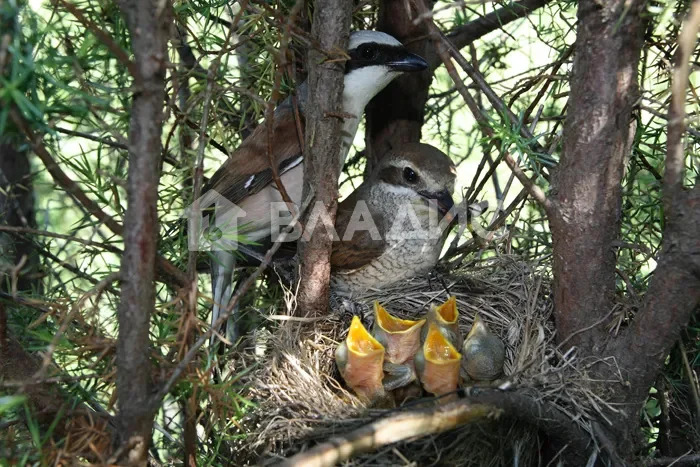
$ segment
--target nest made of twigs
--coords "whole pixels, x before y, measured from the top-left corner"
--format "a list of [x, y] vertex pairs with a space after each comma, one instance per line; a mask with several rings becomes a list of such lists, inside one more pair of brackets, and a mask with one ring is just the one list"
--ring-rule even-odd
[[[554, 406], [590, 433], [589, 421], [593, 412], [599, 412], [603, 402], [592, 397], [584, 377], [575, 370], [574, 359], [559, 352], [553, 339], [552, 306], [548, 281], [541, 276], [536, 267], [508, 255], [487, 259], [449, 271], [437, 269], [429, 276], [400, 283], [388, 290], [367, 292], [361, 296], [332, 298], [332, 311], [328, 316], [306, 322], [292, 318], [283, 322], [266, 338], [265, 351], [250, 352], [245, 358], [258, 360], [256, 368], [247, 378], [248, 398], [257, 404], [257, 408], [246, 416], [241, 425], [244, 433], [235, 449], [238, 457], [236, 463], [267, 463], [295, 454], [331, 437], [347, 432], [391, 411], [368, 408], [344, 387], [334, 362], [334, 350], [345, 336], [353, 314], [359, 314], [368, 328], [373, 319], [372, 304], [376, 299], [396, 316], [414, 319], [423, 315], [430, 304], [439, 304], [453, 294], [457, 299], [461, 327], [465, 336], [477, 311], [493, 332], [504, 341], [506, 348], [504, 376], [497, 384], [531, 389], [532, 394]], [[439, 435], [427, 436], [384, 447], [379, 451], [354, 458], [351, 462], [366, 465], [390, 465], [414, 463], [418, 465], [456, 464], [465, 465], [512, 465], [516, 458], [521, 465], [536, 465], [541, 451], [538, 430], [507, 415], [498, 419], [466, 425]], [[433, 399], [419, 399], [410, 405], [436, 404]]]

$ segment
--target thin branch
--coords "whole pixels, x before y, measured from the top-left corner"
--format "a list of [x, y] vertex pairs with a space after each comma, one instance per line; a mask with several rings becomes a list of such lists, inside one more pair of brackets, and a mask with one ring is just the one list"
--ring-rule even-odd
[[[69, 194], [92, 215], [117, 235], [123, 235], [124, 230], [122, 225], [102, 210], [99, 205], [86, 195], [81, 189], [60, 167], [42, 143], [40, 139], [31, 129], [28, 124], [16, 109], [10, 109], [9, 114], [12, 121], [28, 140], [34, 152], [44, 164], [47, 170], [57, 184]], [[184, 285], [187, 281], [185, 274], [165, 258], [157, 255], [156, 260], [161, 277], [169, 280], [178, 286]]]
[[[520, 2], [515, 2], [468, 23], [454, 29], [448, 33], [448, 39], [460, 49], [480, 38], [498, 29], [515, 20], [525, 17], [534, 11], [550, 2], [552, 0], [524, 0]], [[442, 63], [437, 55], [433, 54], [427, 58], [432, 71]]]
[[124, 219], [124, 254], [121, 260], [121, 292], [118, 310], [117, 369], [116, 392], [119, 402], [117, 417], [119, 439], [113, 457], [120, 463], [127, 459], [129, 464], [146, 464], [156, 411], [150, 403], [152, 391], [152, 363], [150, 359], [150, 318], [155, 305], [155, 279], [158, 236], [158, 222], [157, 207], [164, 118], [166, 65], [168, 61], [167, 47], [173, 16], [172, 5], [168, 2], [137, 0], [122, 0], [118, 4], [129, 30], [138, 78], [143, 89], [134, 94], [130, 111], [128, 183], [128, 204]]
[[678, 345], [686, 375], [687, 376], [696, 413], [696, 420], [700, 421], [700, 392], [698, 388], [698, 382], [694, 371], [690, 364], [687, 353], [682, 341], [678, 340]]
[[120, 46], [114, 40], [111, 36], [100, 28], [93, 22], [78, 8], [74, 5], [64, 0], [51, 0], [55, 4], [59, 3], [77, 19], [84, 27], [90, 31], [105, 45], [118, 61], [128, 69], [130, 74], [133, 78], [137, 86], [140, 86], [140, 77], [135, 64], [130, 60], [126, 51]]
[[506, 163], [521, 183], [528, 191], [531, 196], [540, 204], [541, 204], [548, 213], [551, 213], [554, 209], [554, 205], [544, 192], [535, 182], [537, 174], [531, 179], [521, 169], [509, 153], [505, 153], [504, 159]]
[[685, 161], [685, 154], [683, 146], [683, 136], [685, 129], [685, 112], [686, 88], [688, 84], [690, 71], [690, 57], [697, 43], [697, 36], [700, 25], [700, 1], [696, 0], [692, 4], [690, 14], [681, 31], [678, 40], [677, 62], [673, 74], [671, 89], [672, 91], [671, 103], [669, 107], [666, 166], [664, 177], [664, 208], [670, 212], [673, 208], [683, 190], [683, 184]]
[[[455, 68], [447, 51], [450, 47], [449, 41], [446, 40], [438, 28], [432, 20], [428, 20], [427, 24], [437, 52], [444, 64], [458, 91], [462, 96], [474, 117], [481, 126], [483, 130], [489, 137], [493, 137], [494, 133], [489, 124], [487, 119], [472, 96]], [[543, 206], [547, 212], [552, 212], [554, 208], [553, 204], [546, 196], [540, 187], [535, 184], [537, 174], [531, 179], [526, 176], [507, 152], [504, 156], [507, 164], [519, 180], [525, 187], [533, 198]], [[413, 1], [419, 12], [423, 12], [427, 11], [424, 5], [420, 2]], [[492, 90], [486, 84], [486, 88], [482, 88], [488, 98], [489, 94], [494, 94]], [[528, 129], [521, 125], [521, 131], [531, 135]], [[505, 107], [499, 98], [496, 99], [504, 109]], [[461, 54], [458, 54], [461, 59], [465, 61]]]
[[[280, 47], [276, 56], [277, 68], [275, 72], [271, 98], [268, 102], [266, 107], [264, 124], [266, 129], [266, 150], [273, 180], [282, 199], [287, 205], [290, 212], [294, 213], [296, 208], [279, 176], [278, 163], [272, 152], [272, 144], [275, 118], [274, 109], [275, 103], [279, 98], [282, 76], [284, 72], [286, 58], [291, 32], [291, 28], [297, 16], [304, 5], [304, 1], [297, 0], [291, 10], [287, 19], [280, 43]], [[300, 146], [303, 153], [303, 146]]]
[[[111, 147], [118, 149], [127, 150], [128, 146], [127, 145], [110, 139], [92, 135], [88, 133], [71, 130], [60, 127], [55, 127], [53, 128], [56, 132], [93, 141]], [[163, 156], [163, 160], [175, 168], [181, 168], [181, 164], [169, 153], [165, 153]]]
[[40, 138], [34, 134], [25, 120], [15, 109], [10, 109], [9, 115], [13, 122], [26, 137], [30, 143], [34, 152], [43, 163], [54, 180], [93, 215], [97, 219], [104, 224], [114, 233], [118, 235], [123, 235], [123, 227], [110, 216], [102, 210], [98, 204], [88, 197], [72, 179], [62, 170], [58, 164], [49, 153], [45, 146], [41, 143]]

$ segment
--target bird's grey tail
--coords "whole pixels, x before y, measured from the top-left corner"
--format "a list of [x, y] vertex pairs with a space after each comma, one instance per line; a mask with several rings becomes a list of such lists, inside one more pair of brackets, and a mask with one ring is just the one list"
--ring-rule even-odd
[[[235, 257], [233, 252], [227, 251], [214, 251], [211, 267], [213, 308], [211, 322], [211, 326], [214, 327], [216, 322], [225, 312], [233, 296], [233, 274], [235, 267]], [[236, 318], [234, 309], [229, 317], [227, 325], [227, 337], [233, 344], [238, 337]], [[209, 342], [212, 347], [218, 338], [216, 334], [212, 334]], [[218, 328], [213, 330], [218, 333], [221, 328], [219, 323]]]

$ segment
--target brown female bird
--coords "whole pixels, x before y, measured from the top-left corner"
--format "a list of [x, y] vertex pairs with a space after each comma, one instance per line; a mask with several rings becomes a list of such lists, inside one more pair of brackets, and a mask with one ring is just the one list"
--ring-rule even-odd
[[444, 241], [455, 218], [452, 208], [456, 169], [449, 157], [433, 146], [417, 143], [409, 143], [396, 148], [382, 157], [374, 171], [338, 208], [335, 228], [341, 240], [333, 243], [331, 261], [333, 285], [337, 291], [354, 293], [369, 289], [382, 289], [395, 283], [430, 271], [438, 261]]

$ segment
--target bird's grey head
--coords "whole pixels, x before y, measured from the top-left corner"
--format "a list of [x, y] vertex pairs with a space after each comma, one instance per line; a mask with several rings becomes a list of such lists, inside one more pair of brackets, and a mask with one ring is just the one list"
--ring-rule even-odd
[[394, 193], [403, 193], [409, 197], [420, 197], [430, 200], [437, 200], [439, 210], [444, 213], [450, 210], [454, 205], [452, 194], [454, 190], [456, 175], [456, 168], [448, 156], [438, 149], [428, 144], [416, 143], [408, 143], [387, 153], [380, 161], [372, 176]]
[[362, 103], [362, 108], [379, 92], [394, 79], [405, 72], [425, 70], [428, 65], [423, 58], [410, 52], [396, 39], [390, 35], [376, 31], [355, 31], [350, 36], [348, 54], [350, 58], [345, 65], [344, 97]]

